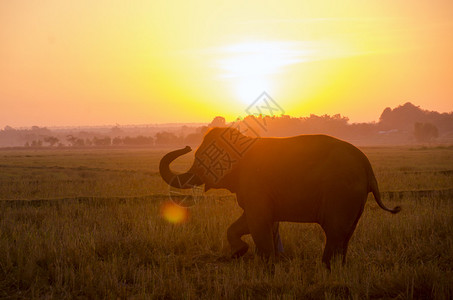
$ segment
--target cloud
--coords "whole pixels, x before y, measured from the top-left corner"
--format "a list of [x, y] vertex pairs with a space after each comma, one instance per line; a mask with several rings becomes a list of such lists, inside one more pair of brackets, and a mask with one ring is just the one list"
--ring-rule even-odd
[[264, 76], [279, 73], [283, 68], [302, 63], [330, 59], [335, 59], [358, 55], [358, 51], [339, 41], [332, 40], [299, 41], [291, 40], [270, 40], [266, 41], [251, 41], [227, 45], [209, 49], [206, 53], [212, 54], [213, 65], [217, 67], [222, 71], [221, 76], [226, 78], [233, 77]]

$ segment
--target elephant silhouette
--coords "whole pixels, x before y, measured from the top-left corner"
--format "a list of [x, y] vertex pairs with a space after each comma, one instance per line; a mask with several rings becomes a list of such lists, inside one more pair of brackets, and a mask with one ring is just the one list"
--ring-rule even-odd
[[241, 239], [242, 235], [251, 234], [258, 253], [267, 258], [272, 258], [283, 250], [278, 228], [278, 222], [291, 222], [318, 223], [324, 231], [326, 240], [322, 261], [329, 268], [333, 256], [342, 256], [344, 264], [349, 241], [363, 212], [368, 193], [372, 192], [378, 205], [384, 210], [396, 214], [402, 209], [398, 206], [390, 210], [382, 203], [378, 186], [372, 167], [366, 155], [350, 143], [325, 135], [302, 135], [285, 138], [254, 138], [246, 136], [234, 128], [212, 128], [205, 136], [195, 155], [194, 163], [186, 173], [176, 174], [170, 170], [170, 162], [192, 150], [188, 147], [170, 152], [161, 159], [159, 168], [162, 178], [170, 185], [177, 188], [185, 189], [205, 184], [205, 191], [214, 188], [224, 188], [236, 194], [238, 204], [243, 210], [243, 214], [227, 229], [227, 236], [232, 252], [232, 257], [240, 257], [248, 251], [248, 244]]

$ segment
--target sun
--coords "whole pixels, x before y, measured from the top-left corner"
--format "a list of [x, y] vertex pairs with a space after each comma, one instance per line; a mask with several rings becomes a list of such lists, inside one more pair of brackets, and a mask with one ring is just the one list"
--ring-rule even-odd
[[246, 77], [235, 80], [232, 83], [232, 88], [235, 95], [240, 102], [244, 104], [248, 105], [254, 101], [263, 91], [271, 91], [275, 90], [272, 83], [273, 83], [271, 79], [260, 77]]
[[298, 44], [294, 42], [282, 41], [257, 41], [253, 42], [244, 42], [225, 46], [220, 48], [220, 59], [217, 60], [217, 64], [221, 71], [220, 77], [227, 80], [236, 97], [243, 103], [248, 104], [254, 101], [263, 91], [272, 92], [276, 91], [279, 87], [276, 78], [284, 75], [284, 67], [296, 63], [303, 62], [307, 52], [300, 49]]

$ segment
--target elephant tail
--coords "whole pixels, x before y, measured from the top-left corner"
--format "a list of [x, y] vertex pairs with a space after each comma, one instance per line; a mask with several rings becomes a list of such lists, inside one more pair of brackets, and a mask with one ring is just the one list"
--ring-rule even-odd
[[393, 213], [391, 214], [395, 214], [401, 211], [401, 207], [399, 206], [397, 206], [392, 209], [387, 208], [383, 203], [381, 199], [381, 195], [378, 186], [377, 181], [375, 177], [374, 173], [370, 167], [371, 175], [369, 181], [370, 179], [370, 189], [373, 194], [376, 201], [379, 206], [384, 210]]

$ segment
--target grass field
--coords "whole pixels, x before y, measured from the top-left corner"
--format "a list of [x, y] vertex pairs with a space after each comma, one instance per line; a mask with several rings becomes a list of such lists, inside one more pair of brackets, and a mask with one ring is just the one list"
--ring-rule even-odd
[[[388, 148], [363, 148], [371, 161], [387, 206], [402, 205], [403, 211], [395, 216], [381, 210], [370, 196], [364, 213], [350, 243], [346, 267], [336, 263], [329, 273], [321, 264], [324, 234], [318, 225], [285, 223], [280, 226], [286, 257], [270, 267], [253, 255], [253, 247], [243, 259], [231, 260], [227, 257], [226, 228], [242, 213], [233, 196], [225, 191], [210, 191], [188, 210], [189, 217], [186, 222], [178, 224], [168, 223], [160, 214], [162, 205], [169, 202], [169, 189], [158, 174], [158, 161], [165, 151], [137, 149], [54, 150], [0, 150], [0, 298], [97, 298], [238, 299], [243, 298], [310, 299], [417, 298], [453, 299], [453, 148], [416, 149]], [[189, 167], [193, 158], [188, 155], [177, 160], [171, 167], [182, 171]], [[251, 238], [247, 237], [248, 244], [253, 245]]]

